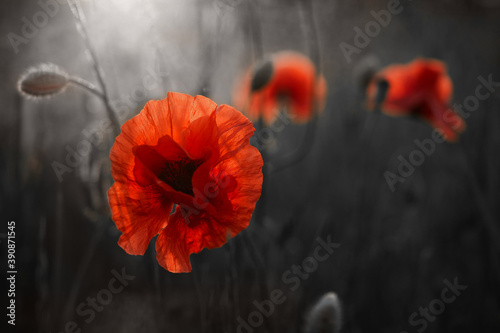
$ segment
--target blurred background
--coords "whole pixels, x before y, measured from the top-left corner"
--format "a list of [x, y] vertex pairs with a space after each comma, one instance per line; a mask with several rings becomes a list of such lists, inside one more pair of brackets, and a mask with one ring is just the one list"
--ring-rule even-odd
[[[431, 138], [431, 126], [411, 118], [395, 118], [367, 112], [360, 78], [368, 65], [379, 69], [393, 63], [406, 63], [420, 56], [444, 60], [454, 85], [453, 102], [462, 103], [467, 96], [474, 95], [479, 76], [500, 82], [500, 0], [400, 1], [400, 12], [360, 49], [346, 58], [340, 46], [342, 42], [355, 46], [356, 27], [364, 31], [367, 23], [375, 20], [370, 11], [386, 10], [392, 1], [358, 0], [345, 1], [325, 0], [139, 0], [81, 1], [90, 43], [95, 51], [110, 100], [122, 123], [139, 112], [149, 99], [163, 99], [168, 91], [205, 95], [219, 104], [231, 104], [232, 89], [243, 71], [260, 57], [282, 50], [293, 50], [309, 55], [317, 47], [316, 65], [328, 81], [328, 102], [314, 129], [314, 138], [303, 161], [265, 177], [265, 190], [249, 228], [220, 248], [192, 255], [193, 272], [175, 275], [162, 269], [155, 260], [154, 240], [144, 256], [129, 256], [116, 244], [120, 235], [109, 215], [106, 191], [111, 185], [108, 152], [115, 138], [106, 123], [106, 108], [100, 99], [73, 85], [55, 97], [38, 101], [23, 99], [16, 90], [17, 79], [27, 67], [48, 61], [98, 86], [94, 65], [66, 1], [5, 0], [0, 3], [1, 29], [0, 95], [1, 247], [1, 271], [7, 272], [7, 221], [16, 221], [16, 332], [103, 332], [112, 330], [123, 332], [302, 332], [309, 309], [325, 292], [336, 291], [343, 305], [343, 332], [500, 332], [500, 279], [498, 273], [499, 255], [487, 222], [500, 227], [500, 89], [494, 91], [467, 120], [467, 129], [456, 144], [443, 143], [392, 192], [383, 174], [387, 171], [397, 173], [400, 154], [406, 158], [417, 148], [413, 140]], [[318, 237], [341, 245], [292, 289], [282, 275], [313, 254]], [[308, 126], [290, 123], [274, 133], [267, 150], [270, 160], [286, 155], [302, 143]], [[448, 281], [456, 280], [468, 288], [425, 325], [410, 322], [410, 316], [439, 298]], [[76, 313], [80, 303], [88, 310], [88, 297], [95, 298], [122, 269], [135, 278], [92, 316]], [[250, 313], [277, 288], [287, 297], [258, 327], [242, 328], [239, 316], [248, 323]], [[7, 284], [2, 293], [2, 308], [8, 307]], [[7, 326], [7, 317], [2, 313], [2, 325]]]

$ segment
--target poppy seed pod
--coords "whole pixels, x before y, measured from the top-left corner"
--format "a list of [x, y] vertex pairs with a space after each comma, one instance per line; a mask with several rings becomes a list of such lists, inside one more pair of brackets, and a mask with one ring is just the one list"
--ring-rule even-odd
[[45, 97], [50, 97], [63, 91], [69, 83], [69, 75], [61, 68], [54, 64], [48, 63], [43, 63], [29, 68], [21, 75], [17, 85], [18, 87], [18, 91], [24, 96], [28, 98], [37, 99]]

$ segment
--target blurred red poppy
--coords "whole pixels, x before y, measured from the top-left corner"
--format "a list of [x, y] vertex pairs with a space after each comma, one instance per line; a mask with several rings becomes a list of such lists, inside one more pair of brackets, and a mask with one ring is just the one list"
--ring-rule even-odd
[[299, 53], [288, 51], [284, 51], [273, 55], [271, 59], [256, 65], [245, 73], [235, 88], [233, 99], [235, 107], [246, 113], [251, 120], [258, 120], [261, 115], [267, 126], [277, 119], [280, 107], [286, 106], [293, 121], [300, 123], [308, 122], [314, 114], [313, 101], [320, 112], [324, 107], [327, 88], [325, 78], [321, 75], [317, 76], [315, 67], [311, 60]]
[[[465, 121], [451, 109], [449, 105], [453, 90], [453, 86], [450, 78], [447, 74], [446, 66], [443, 62], [432, 59], [417, 59], [406, 65], [398, 64], [389, 66], [374, 75], [367, 88], [368, 108], [373, 111], [379, 103], [382, 112], [391, 116], [404, 116], [415, 115], [430, 123], [434, 128], [439, 129], [446, 140], [452, 142], [456, 141], [459, 134], [465, 130]], [[383, 91], [381, 96], [381, 86]]]
[[218, 248], [248, 226], [251, 216], [261, 192], [263, 162], [259, 151], [248, 143], [254, 131], [252, 123], [238, 111], [227, 105], [218, 106], [209, 99], [201, 96], [194, 97], [178, 93], [169, 93], [166, 99], [148, 102], [140, 114], [125, 123], [110, 152], [112, 175], [115, 182], [108, 192], [108, 196], [114, 222], [122, 234], [118, 243], [128, 254], [143, 255], [151, 239], [159, 233], [156, 243], [157, 259], [160, 265], [171, 272], [191, 272], [190, 254], [199, 252], [204, 248]]

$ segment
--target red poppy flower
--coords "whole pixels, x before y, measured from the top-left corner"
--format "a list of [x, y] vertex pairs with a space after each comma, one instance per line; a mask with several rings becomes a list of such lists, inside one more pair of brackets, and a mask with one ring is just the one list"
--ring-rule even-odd
[[389, 66], [373, 76], [367, 88], [368, 102], [368, 109], [375, 109], [377, 96], [380, 92], [378, 88], [381, 82], [388, 82], [388, 88], [380, 105], [382, 112], [392, 116], [401, 116], [416, 115], [428, 122], [435, 128], [440, 130], [446, 140], [453, 142], [458, 139], [458, 134], [465, 130], [465, 123], [462, 118], [449, 107], [449, 103], [453, 90], [453, 86], [450, 78], [447, 74], [445, 63], [431, 59], [417, 59], [410, 63], [405, 65], [398, 64]]
[[171, 272], [191, 272], [189, 254], [199, 252], [204, 248], [216, 248], [226, 243], [228, 236], [233, 237], [248, 226], [253, 210], [261, 192], [263, 162], [259, 151], [248, 143], [254, 131], [252, 123], [238, 111], [227, 105], [218, 106], [209, 99], [201, 96], [194, 97], [178, 93], [169, 93], [166, 99], [159, 101], [150, 101], [139, 114], [125, 123], [110, 152], [112, 175], [115, 181], [108, 194], [113, 219], [117, 227], [122, 233], [118, 243], [128, 254], [143, 255], [151, 239], [159, 233], [156, 243], [157, 259], [160, 265]]
[[313, 98], [319, 111], [324, 108], [327, 86], [323, 75], [317, 77], [315, 67], [311, 60], [300, 53], [284, 51], [273, 55], [271, 59], [262, 63], [247, 71], [244, 75], [234, 91], [234, 103], [235, 107], [245, 112], [251, 120], [257, 120], [261, 115], [268, 126], [277, 118], [280, 107], [287, 105], [290, 114], [295, 122], [301, 123], [309, 121], [313, 114]]

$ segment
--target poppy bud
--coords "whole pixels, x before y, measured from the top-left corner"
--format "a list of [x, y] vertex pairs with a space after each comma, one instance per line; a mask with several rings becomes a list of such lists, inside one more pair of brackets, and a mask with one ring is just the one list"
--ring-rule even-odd
[[307, 325], [305, 331], [307, 333], [339, 333], [341, 326], [341, 305], [336, 293], [330, 292], [324, 295], [315, 305], [310, 312], [307, 319]]
[[21, 94], [26, 97], [35, 99], [52, 96], [63, 91], [69, 82], [69, 76], [66, 72], [56, 65], [50, 63], [41, 64], [28, 68], [21, 76], [18, 82], [18, 89]]

